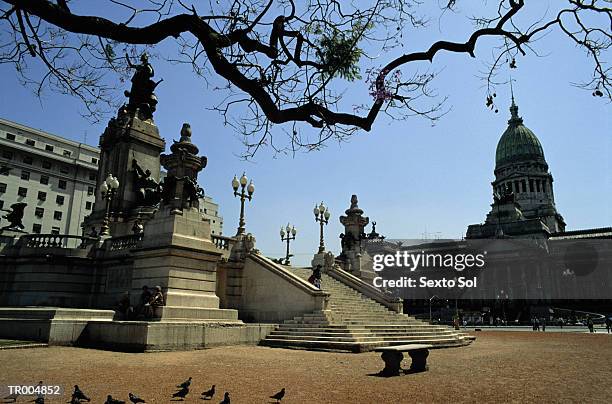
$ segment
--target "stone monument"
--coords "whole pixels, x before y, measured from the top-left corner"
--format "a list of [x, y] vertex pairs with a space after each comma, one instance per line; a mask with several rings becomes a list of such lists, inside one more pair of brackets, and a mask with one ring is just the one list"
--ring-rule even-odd
[[124, 92], [129, 98], [128, 103], [120, 107], [116, 117], [111, 118], [99, 142], [101, 152], [95, 202], [93, 212], [85, 220], [83, 229], [99, 228], [106, 212], [106, 200], [101, 196], [100, 187], [108, 174], [115, 176], [119, 181], [120, 186], [110, 204], [110, 227], [112, 236], [130, 235], [135, 220], [149, 220], [160, 199], [159, 181], [160, 177], [160, 154], [165, 148], [165, 142], [160, 136], [159, 131], [153, 120], [153, 113], [156, 109], [157, 99], [153, 91], [160, 81], [153, 82], [154, 71], [146, 55], [142, 55], [140, 65], [134, 65], [128, 60], [130, 67], [135, 68], [130, 91]]
[[341, 216], [340, 221], [346, 230], [340, 235], [341, 241], [342, 252], [337, 258], [342, 268], [365, 281], [370, 282], [375, 277], [375, 273], [372, 269], [372, 260], [366, 250], [365, 245], [367, 238], [365, 232], [365, 228], [369, 222], [369, 218], [363, 215], [363, 210], [358, 207], [358, 199], [356, 195], [352, 195], [350, 208], [345, 211], [346, 216]]

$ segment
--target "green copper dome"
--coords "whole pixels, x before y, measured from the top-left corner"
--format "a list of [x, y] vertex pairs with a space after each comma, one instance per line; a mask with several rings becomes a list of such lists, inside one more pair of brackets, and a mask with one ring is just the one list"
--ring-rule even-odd
[[528, 160], [538, 160], [544, 162], [544, 153], [541, 144], [535, 134], [529, 129], [523, 125], [523, 120], [518, 115], [518, 108], [513, 101], [510, 108], [511, 114], [511, 118], [508, 122], [508, 127], [499, 140], [496, 151], [496, 168], [509, 163]]

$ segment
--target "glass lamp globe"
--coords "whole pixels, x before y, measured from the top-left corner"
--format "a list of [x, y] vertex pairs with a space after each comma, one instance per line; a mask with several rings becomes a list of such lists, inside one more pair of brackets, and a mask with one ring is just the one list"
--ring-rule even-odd
[[251, 180], [247, 188], [247, 190], [249, 194], [253, 194], [255, 189], [254, 185], [252, 181], [253, 180]]
[[248, 179], [245, 174], [244, 172], [240, 179], [240, 183], [242, 186], [246, 186], [248, 181]]
[[232, 187], [236, 192], [237, 190], [238, 189], [240, 184], [239, 183], [239, 182], [235, 175], [232, 181]]
[[324, 216], [326, 220], [330, 218], [331, 215], [328, 209], [326, 208], [324, 215]]
[[283, 227], [281, 225], [280, 232], [280, 236], [283, 237], [285, 236], [285, 231]]
[[319, 206], [319, 211], [322, 215], [324, 213], [326, 208], [325, 207], [322, 201], [321, 204]]
[[118, 189], [119, 185], [119, 182], [117, 178], [115, 177], [111, 177], [110, 185], [111, 189]]
[[100, 187], [100, 191], [104, 194], [108, 192], [109, 188], [106, 182], [107, 181], [103, 181]]
[[314, 210], [313, 208], [313, 212], [316, 218], [318, 216], [319, 210], [317, 206], [315, 204]]
[[296, 228], [294, 227], [293, 226], [291, 232], [293, 236], [295, 236], [297, 232]]

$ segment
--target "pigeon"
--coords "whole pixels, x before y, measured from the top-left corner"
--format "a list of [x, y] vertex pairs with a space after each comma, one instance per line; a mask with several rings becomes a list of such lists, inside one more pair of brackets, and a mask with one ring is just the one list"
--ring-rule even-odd
[[186, 397], [189, 392], [189, 391], [188, 387], [183, 387], [183, 388], [172, 395], [173, 398], [178, 398], [176, 397], [183, 399]]
[[74, 387], [74, 391], [72, 395], [73, 402], [74, 401], [79, 402], [83, 400], [90, 402], [91, 400], [79, 389], [78, 385], [75, 385]]
[[201, 393], [203, 397], [201, 398], [205, 399], [210, 400], [214, 397], [215, 393], [215, 385], [212, 385], [211, 389], [202, 393]]
[[223, 401], [220, 402], [220, 404], [231, 404], [230, 399], [229, 392], [225, 392]]
[[40, 397], [36, 398], [33, 402], [36, 404], [45, 404], [44, 397]]
[[108, 395], [105, 404], [125, 404], [125, 401], [120, 400], [116, 399], [115, 399], [110, 395]]
[[129, 396], [129, 400], [133, 403], [135, 404], [140, 403], [146, 403], [146, 401], [144, 399], [140, 398], [132, 393], [130, 391]]
[[17, 393], [14, 393], [7, 396], [2, 400], [14, 400], [11, 402], [16, 402], [18, 397], [21, 395]]
[[280, 402], [283, 398], [285, 394], [285, 388], [282, 388], [281, 391], [280, 391], [269, 398], [273, 399], [277, 400], [277, 403], [281, 403]]
[[187, 388], [189, 387], [191, 383], [192, 377], [189, 377], [188, 380], [187, 380], [179, 385], [177, 385], [177, 387], [182, 388]]

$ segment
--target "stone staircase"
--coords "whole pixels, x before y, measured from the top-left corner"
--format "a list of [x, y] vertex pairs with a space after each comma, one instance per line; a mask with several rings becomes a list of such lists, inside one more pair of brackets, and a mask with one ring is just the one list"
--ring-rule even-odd
[[[326, 274], [322, 274], [322, 289], [330, 294], [328, 310], [309, 313], [284, 322], [261, 342], [262, 345], [277, 347], [365, 352], [381, 346], [415, 343], [430, 344], [440, 348], [468, 345], [473, 338], [443, 326], [434, 326], [406, 315], [397, 313], [371, 299], [364, 296], [359, 292]], [[306, 280], [310, 275], [311, 269], [297, 268], [291, 271]]]

